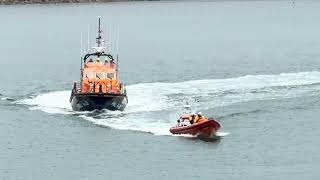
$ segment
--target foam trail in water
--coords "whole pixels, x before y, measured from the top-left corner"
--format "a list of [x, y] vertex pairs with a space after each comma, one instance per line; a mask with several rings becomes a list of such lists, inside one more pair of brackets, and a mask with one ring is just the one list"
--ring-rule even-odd
[[72, 109], [69, 102], [70, 95], [70, 91], [54, 91], [56, 92], [51, 92], [43, 94], [38, 95], [34, 97], [18, 101], [19, 104], [23, 104], [32, 105], [31, 109], [38, 109], [48, 113], [59, 113], [66, 114], [72, 111]]
[[[170, 135], [168, 130], [174, 123], [178, 116], [180, 104], [180, 100], [190, 97], [200, 97], [201, 101], [198, 108], [203, 109], [229, 105], [234, 103], [238, 103], [255, 100], [262, 100], [288, 98], [297, 97], [319, 92], [320, 86], [320, 72], [312, 72], [286, 73], [275, 75], [249, 75], [235, 78], [223, 79], [215, 79], [195, 80], [183, 82], [171, 83], [144, 83], [127, 86], [129, 102], [124, 112], [113, 112], [107, 111], [98, 117], [94, 117], [82, 114], [81, 117], [96, 124], [117, 129], [123, 129], [148, 132], [160, 135]], [[70, 91], [58, 91], [38, 95], [34, 97], [22, 100], [17, 103], [31, 105], [33, 109], [38, 109], [50, 113], [74, 113], [71, 108], [69, 101]]]
[[230, 134], [229, 132], [220, 132], [220, 131], [216, 133], [216, 136], [221, 137], [222, 137], [226, 136]]

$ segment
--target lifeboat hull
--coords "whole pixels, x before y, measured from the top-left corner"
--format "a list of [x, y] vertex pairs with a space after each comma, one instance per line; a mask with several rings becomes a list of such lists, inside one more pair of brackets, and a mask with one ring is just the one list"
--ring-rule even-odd
[[173, 134], [187, 134], [200, 136], [205, 137], [209, 137], [213, 135], [216, 135], [216, 133], [220, 128], [221, 126], [218, 121], [211, 119], [209, 119], [198, 123], [186, 126], [178, 126], [170, 128], [170, 132]]
[[80, 94], [72, 94], [70, 98], [72, 109], [76, 111], [89, 111], [105, 109], [112, 110], [118, 110], [123, 111], [128, 103], [128, 99], [126, 95], [124, 94], [109, 94], [105, 93], [101, 94], [82, 94], [78, 93]]

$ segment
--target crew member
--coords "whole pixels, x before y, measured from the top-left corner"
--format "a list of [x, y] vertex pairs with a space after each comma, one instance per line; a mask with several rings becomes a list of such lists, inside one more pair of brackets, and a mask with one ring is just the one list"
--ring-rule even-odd
[[113, 69], [115, 64], [114, 59], [112, 59], [111, 58], [110, 63], [110, 65]]
[[181, 119], [178, 119], [177, 122], [177, 126], [180, 127], [181, 125]]
[[197, 123], [200, 118], [199, 119], [199, 115], [194, 115], [194, 123]]
[[193, 114], [189, 116], [189, 120], [190, 124], [193, 124], [195, 119], [195, 115]]
[[205, 121], [206, 119], [206, 117], [202, 115], [200, 114], [202, 113], [198, 113], [199, 121]]

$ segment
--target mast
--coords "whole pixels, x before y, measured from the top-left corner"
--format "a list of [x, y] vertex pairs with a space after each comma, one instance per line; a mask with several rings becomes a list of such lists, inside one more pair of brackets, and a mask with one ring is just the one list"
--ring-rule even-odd
[[101, 32], [102, 34], [101, 25], [101, 17], [99, 17], [98, 22], [98, 37], [96, 39], [97, 47], [100, 47], [101, 43], [102, 45], [102, 41]]
[[94, 53], [96, 53], [99, 58], [103, 53], [104, 53], [106, 49], [105, 45], [106, 45], [104, 40], [103, 39], [101, 35], [102, 31], [101, 26], [101, 18], [99, 15], [98, 20], [98, 37], [96, 39], [96, 47], [91, 47], [94, 49]]

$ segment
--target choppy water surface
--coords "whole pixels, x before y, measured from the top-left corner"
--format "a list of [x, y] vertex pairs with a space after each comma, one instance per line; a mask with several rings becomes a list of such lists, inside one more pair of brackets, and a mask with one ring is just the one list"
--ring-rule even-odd
[[[0, 36], [1, 42], [0, 79], [3, 83], [0, 89], [0, 177], [4, 179], [257, 179], [314, 179], [320, 176], [318, 170], [320, 159], [319, 127], [320, 63], [320, 25], [313, 20], [320, 18], [320, 2], [313, 1], [250, 1], [189, 2], [151, 2], [40, 6], [40, 5], [0, 7]], [[73, 112], [70, 106], [69, 99], [72, 82], [79, 78], [80, 34], [87, 35], [87, 28], [91, 28], [89, 35], [94, 36], [95, 22], [98, 15], [102, 16], [106, 38], [114, 42], [117, 28], [120, 34], [119, 46], [121, 79], [127, 84], [129, 103], [124, 112]], [[193, 98], [201, 99], [196, 108], [203, 113], [218, 119], [222, 125], [218, 140], [205, 141], [187, 136], [171, 136], [168, 130], [175, 122], [181, 106], [181, 100]], [[115, 42], [110, 50], [117, 52]]]

